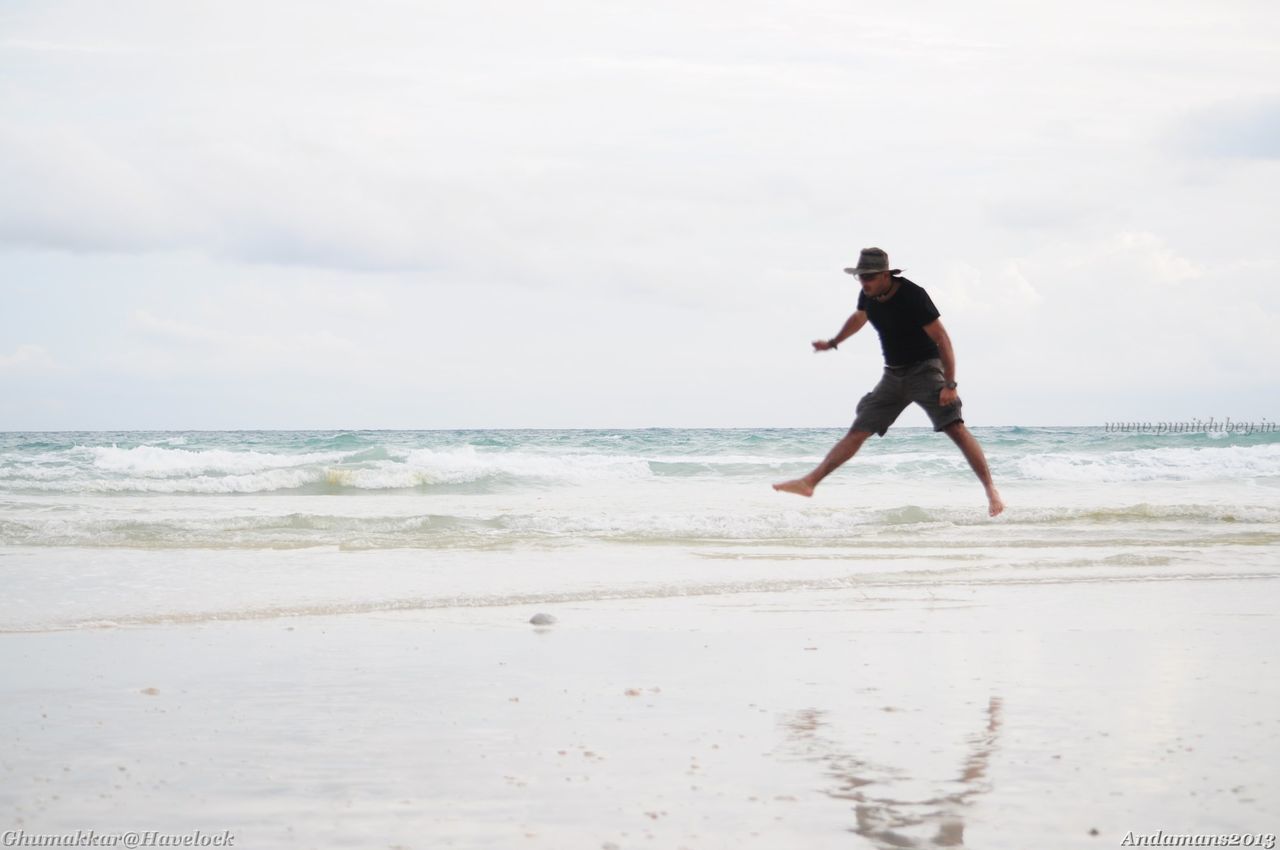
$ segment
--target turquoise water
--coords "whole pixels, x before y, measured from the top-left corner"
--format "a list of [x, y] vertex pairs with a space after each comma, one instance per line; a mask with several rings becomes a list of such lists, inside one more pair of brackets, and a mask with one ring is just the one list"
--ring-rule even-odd
[[[842, 433], [837, 430], [456, 431], [0, 433], [0, 543], [34, 545], [321, 545], [351, 543], [345, 533], [372, 532], [375, 546], [424, 546], [574, 536], [663, 539], [664, 528], [650, 510], [635, 516], [636, 501], [688, 507], [664, 526], [673, 540], [721, 537], [779, 539], [792, 530], [800, 540], [868, 522], [974, 522], [969, 510], [981, 493], [961, 455], [945, 436], [908, 427], [871, 441], [818, 492], [840, 494], [845, 510], [835, 523], [798, 521], [793, 512], [815, 504], [774, 494], [768, 484], [809, 471]], [[975, 428], [997, 483], [1027, 497], [1011, 500], [1007, 522], [1126, 517], [1275, 521], [1280, 474], [1280, 433], [1147, 435], [1109, 432], [1103, 428], [1008, 428]], [[723, 516], [747, 491], [766, 501], [739, 504], [738, 523]], [[395, 510], [370, 517], [374, 500]]]
[[[532, 487], [566, 486], [609, 478], [706, 478], [735, 479], [800, 473], [810, 468], [842, 433], [831, 429], [739, 430], [650, 429], [621, 431], [88, 432], [0, 433], [0, 494], [282, 493], [331, 495], [378, 491], [485, 493]], [[1109, 432], [1103, 428], [975, 428], [997, 479], [1051, 482], [1273, 480], [1280, 476], [1280, 433], [1199, 433], [1162, 435]], [[904, 428], [869, 442], [850, 468], [862, 477], [946, 480], [970, 474], [948, 439], [925, 429]]]
[[992, 520], [981, 488], [950, 439], [925, 429], [902, 428], [870, 442], [809, 499], [774, 492], [769, 484], [808, 472], [842, 433], [838, 430], [463, 431], [0, 433], [0, 576], [8, 591], [0, 606], [0, 628], [195, 616], [248, 616], [499, 602], [514, 599], [566, 599], [839, 586], [868, 582], [1074, 581], [1273, 576], [1280, 574], [1280, 434], [1121, 434], [1098, 428], [975, 428], [1008, 509]]

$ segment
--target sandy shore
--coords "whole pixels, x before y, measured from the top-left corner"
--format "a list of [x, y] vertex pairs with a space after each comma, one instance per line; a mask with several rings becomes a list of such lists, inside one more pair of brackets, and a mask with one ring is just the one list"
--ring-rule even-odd
[[[1263, 833], [1280, 831], [1280, 585], [1274, 579], [1200, 579], [881, 588], [605, 601], [0, 634], [0, 821], [29, 835], [89, 831], [232, 832], [237, 847], [598, 848], [1117, 847], [1129, 832]], [[548, 629], [526, 623], [540, 609], [559, 619]]]

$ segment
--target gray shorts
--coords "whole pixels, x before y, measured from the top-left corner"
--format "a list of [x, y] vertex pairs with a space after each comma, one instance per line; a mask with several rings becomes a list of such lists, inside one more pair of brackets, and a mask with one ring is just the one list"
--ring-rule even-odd
[[939, 405], [939, 394], [945, 382], [941, 360], [933, 358], [902, 367], [886, 366], [880, 382], [859, 401], [851, 430], [862, 430], [884, 435], [908, 404], [915, 402], [926, 411], [936, 431], [940, 431], [957, 422], [962, 422], [960, 401], [945, 407]]

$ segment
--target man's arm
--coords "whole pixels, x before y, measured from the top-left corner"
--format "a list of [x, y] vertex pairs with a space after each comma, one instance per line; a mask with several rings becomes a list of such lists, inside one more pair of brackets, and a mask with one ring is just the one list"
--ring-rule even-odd
[[[956, 382], [956, 364], [954, 352], [949, 336], [940, 319], [936, 319], [922, 328], [935, 343], [939, 350], [945, 380], [952, 383]], [[953, 404], [958, 394], [954, 388], [944, 388], [940, 394], [940, 404], [945, 406]]]
[[839, 333], [834, 337], [828, 340], [819, 340], [812, 343], [815, 350], [820, 351], [833, 349], [841, 342], [850, 337], [863, 327], [867, 321], [866, 311], [858, 310], [847, 319]]

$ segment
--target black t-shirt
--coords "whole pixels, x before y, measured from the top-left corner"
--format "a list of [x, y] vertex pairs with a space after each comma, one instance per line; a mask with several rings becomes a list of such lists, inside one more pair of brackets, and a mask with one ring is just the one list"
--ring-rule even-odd
[[869, 320], [879, 334], [886, 365], [901, 366], [940, 356], [938, 347], [922, 328], [941, 316], [925, 289], [906, 279], [898, 276], [898, 289], [889, 300], [881, 302], [860, 293], [857, 308], [866, 312]]

